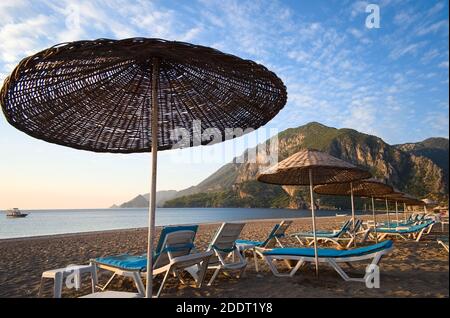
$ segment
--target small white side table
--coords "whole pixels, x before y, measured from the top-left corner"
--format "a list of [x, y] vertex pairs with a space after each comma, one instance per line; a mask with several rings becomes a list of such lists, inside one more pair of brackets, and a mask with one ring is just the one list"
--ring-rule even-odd
[[66, 278], [76, 270], [76, 272], [80, 277], [76, 278], [81, 282], [81, 276], [85, 273], [89, 273], [91, 277], [92, 293], [96, 292], [95, 291], [95, 287], [97, 283], [96, 265], [72, 265], [71, 266], [64, 268], [55, 269], [46, 271], [42, 273], [40, 286], [39, 291], [39, 298], [42, 294], [42, 290], [44, 279], [54, 279], [54, 298], [61, 298], [61, 294], [63, 285], [64, 278]]

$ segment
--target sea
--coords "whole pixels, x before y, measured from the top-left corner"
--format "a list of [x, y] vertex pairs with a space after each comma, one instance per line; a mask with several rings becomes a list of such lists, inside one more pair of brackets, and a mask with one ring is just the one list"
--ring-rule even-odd
[[[148, 227], [148, 208], [132, 208], [122, 209], [75, 209], [53, 210], [21, 210], [22, 213], [28, 213], [27, 218], [7, 218], [5, 211], [0, 211], [0, 239], [17, 238], [50, 235], [124, 229]], [[307, 210], [277, 209], [250, 208], [158, 208], [156, 212], [156, 226], [187, 224], [216, 223], [227, 221], [240, 221], [264, 219], [273, 219], [311, 217], [311, 212]], [[336, 216], [337, 211], [323, 210], [317, 210], [316, 217], [325, 217]], [[349, 212], [338, 211], [339, 214], [352, 214]], [[365, 212], [356, 212], [361, 214]]]

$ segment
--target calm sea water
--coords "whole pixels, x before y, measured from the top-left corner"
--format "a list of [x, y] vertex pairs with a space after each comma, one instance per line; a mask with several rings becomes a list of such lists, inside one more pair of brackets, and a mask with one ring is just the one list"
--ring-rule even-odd
[[[72, 210], [22, 210], [23, 213], [30, 213], [26, 218], [7, 218], [5, 213], [0, 213], [0, 239], [46, 235], [84, 232], [132, 228], [147, 227], [148, 209], [133, 209], [94, 209]], [[300, 210], [274, 209], [217, 208], [158, 208], [156, 215], [156, 225], [168, 225], [232, 221], [262, 219], [272, 219], [306, 217], [310, 216], [310, 211]], [[317, 216], [335, 216], [336, 211], [319, 210]]]

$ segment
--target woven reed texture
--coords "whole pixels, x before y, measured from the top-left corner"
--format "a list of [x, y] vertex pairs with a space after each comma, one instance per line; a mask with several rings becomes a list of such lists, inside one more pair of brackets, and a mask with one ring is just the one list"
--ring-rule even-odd
[[353, 195], [360, 197], [373, 197], [377, 196], [386, 195], [392, 193], [393, 189], [390, 185], [388, 185], [383, 182], [373, 178], [364, 180], [352, 182], [352, 187], [351, 186], [350, 183], [340, 183], [321, 185], [314, 187], [314, 192], [319, 194], [330, 195], [334, 195], [351, 196], [351, 187], [353, 189]]
[[398, 201], [403, 198], [404, 198], [405, 195], [406, 194], [400, 191], [396, 188], [394, 186], [393, 191], [393, 192], [387, 195], [388, 201]]
[[153, 61], [159, 63], [158, 92], [159, 111], [158, 115], [158, 150], [170, 149], [181, 138], [170, 134], [177, 128], [185, 128], [191, 137], [188, 146], [210, 143], [212, 137], [201, 141], [193, 131], [194, 120], [200, 120], [202, 131], [207, 128], [218, 128], [224, 140], [226, 128], [257, 128], [265, 124], [283, 108], [287, 99], [286, 89], [282, 81], [272, 72], [261, 65], [209, 48], [181, 42], [168, 41], [159, 39], [132, 38], [123, 40], [102, 39], [90, 41], [79, 41], [55, 46], [23, 59], [6, 80], [0, 92], [0, 102], [8, 123], [32, 136], [50, 142], [75, 148], [99, 152], [127, 153], [151, 151], [151, 89]]
[[405, 204], [412, 205], [424, 205], [424, 203], [423, 202], [408, 194], [402, 192], [395, 188], [394, 188], [392, 193], [391, 193], [387, 195], [382, 195], [376, 198], [379, 200], [385, 201], [386, 199], [390, 202], [407, 203]]
[[[400, 203], [406, 203], [407, 205], [411, 205], [422, 206], [426, 204], [422, 201], [408, 194], [404, 193], [403, 192], [402, 196], [395, 196], [393, 200], [392, 198], [391, 201], [396, 201]], [[389, 201], [389, 198], [388, 199]]]
[[430, 199], [426, 198], [426, 199], [421, 200], [425, 205], [430, 206], [438, 206], [438, 203]]
[[359, 168], [347, 162], [320, 151], [304, 149], [298, 152], [266, 170], [257, 176], [257, 180], [265, 183], [287, 185], [310, 185], [309, 174], [309, 170], [312, 170], [312, 179], [314, 185], [338, 183], [350, 182], [358, 180], [370, 178], [371, 176], [370, 172]]

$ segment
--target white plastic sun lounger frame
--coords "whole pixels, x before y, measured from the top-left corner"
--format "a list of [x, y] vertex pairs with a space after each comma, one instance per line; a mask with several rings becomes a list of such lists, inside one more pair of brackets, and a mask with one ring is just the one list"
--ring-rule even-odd
[[437, 240], [438, 244], [442, 245], [444, 249], [445, 249], [448, 254], [449, 251], [449, 245], [447, 240], [447, 243], [442, 240]]
[[[300, 268], [306, 263], [315, 263], [315, 258], [313, 257], [290, 255], [263, 255], [266, 261], [273, 274], [278, 277], [293, 277]], [[357, 262], [372, 259], [371, 265], [378, 265], [382, 257], [393, 249], [393, 246], [376, 252], [359, 256], [345, 257], [328, 257], [330, 258], [322, 257], [318, 258], [319, 263], [328, 263], [345, 281], [362, 282], [366, 282], [371, 272], [366, 272], [363, 278], [350, 277], [342, 268], [338, 263], [345, 263], [348, 265], [353, 262]], [[296, 265], [291, 268], [289, 272], [285, 273], [280, 273], [274, 263], [276, 260], [291, 261], [297, 261]]]
[[[434, 222], [428, 225], [417, 232], [406, 233], [402, 233], [398, 232], [398, 233], [394, 232], [386, 233], [379, 233], [378, 236], [378, 240], [382, 240], [390, 236], [397, 236], [401, 238], [406, 241], [410, 239], [414, 239], [418, 243], [425, 233], [427, 236], [431, 231], [433, 227], [436, 223]], [[406, 228], [408, 227], [403, 227], [399, 226], [401, 227], [397, 227], [397, 229]]]
[[[198, 288], [202, 287], [210, 257], [214, 254], [212, 251], [182, 255], [183, 252], [172, 252], [168, 251], [158, 256], [154, 263], [153, 277], [165, 273], [164, 277], [156, 296], [158, 298], [162, 290], [168, 277], [171, 273], [179, 279], [183, 284], [184, 282], [178, 273], [192, 266], [197, 265], [198, 271], [195, 278], [196, 284]], [[139, 294], [145, 296], [145, 287], [140, 276], [144, 276], [144, 272], [137, 270], [132, 270], [99, 263], [92, 261], [90, 263], [98, 268], [114, 272], [112, 276], [104, 286], [98, 286], [103, 292], [117, 275], [133, 279]], [[164, 240], [163, 247], [184, 245], [187, 243], [193, 243], [195, 232], [187, 230], [181, 230], [173, 232], [167, 234]]]
[[290, 227], [293, 222], [292, 220], [284, 220], [279, 223], [277, 228], [272, 235], [272, 237], [266, 237], [267, 243], [263, 246], [254, 246], [243, 244], [237, 244], [238, 249], [243, 253], [247, 250], [252, 251], [253, 255], [255, 267], [256, 272], [259, 272], [258, 255], [263, 259], [263, 252], [269, 249], [276, 247], [277, 245], [282, 248], [284, 247], [278, 237], [281, 235], [285, 235], [286, 230]]
[[[207, 286], [211, 286], [220, 271], [221, 270], [239, 270], [237, 278], [240, 278], [243, 274], [247, 266], [247, 262], [238, 249], [235, 244], [235, 242], [240, 235], [246, 223], [223, 223], [212, 241], [208, 251], [213, 251], [217, 258], [215, 261], [213, 256], [209, 262], [208, 269], [216, 269]], [[227, 261], [232, 257], [232, 262]], [[238, 261], [234, 261], [237, 257]]]
[[[341, 236], [335, 237], [316, 237], [317, 242], [321, 242], [326, 243], [331, 242], [340, 247], [350, 248], [357, 237], [362, 235], [363, 237], [361, 241], [363, 244], [367, 239], [371, 233], [371, 229], [362, 229], [363, 224], [361, 220], [356, 220], [356, 232], [354, 235], [352, 230], [350, 228], [342, 233]], [[314, 243], [314, 236], [302, 236], [294, 234], [293, 235], [302, 246], [312, 246]], [[338, 233], [342, 230], [334, 230], [333, 233]], [[348, 237], [343, 237], [343, 235], [348, 235]], [[306, 243], [302, 241], [302, 239], [306, 241]], [[341, 243], [347, 243], [344, 245]]]
[[[238, 271], [237, 278], [241, 277], [246, 269], [247, 263], [246, 259], [242, 255], [240, 251], [236, 246], [235, 243], [246, 223], [223, 223], [218, 230], [210, 244], [207, 251], [213, 253], [213, 256], [209, 259], [208, 269], [213, 269], [215, 270], [210, 280], [207, 285], [211, 286], [221, 270], [225, 271], [236, 270]], [[186, 270], [188, 270], [195, 279], [197, 274], [191, 272], [192, 268]]]

